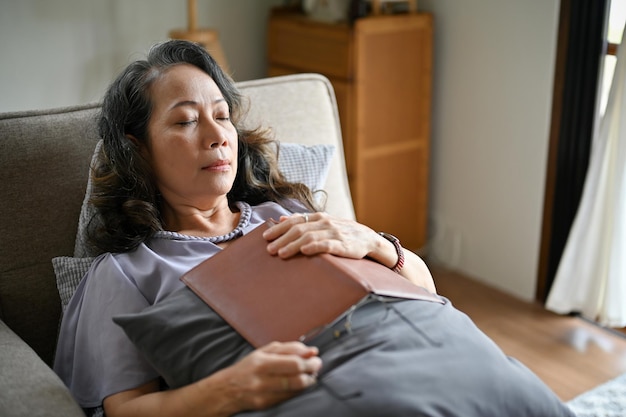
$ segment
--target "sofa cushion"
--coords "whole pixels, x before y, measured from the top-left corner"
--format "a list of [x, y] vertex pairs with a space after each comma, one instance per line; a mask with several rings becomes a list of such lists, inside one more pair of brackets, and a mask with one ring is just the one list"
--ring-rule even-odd
[[51, 365], [57, 334], [57, 323], [61, 311], [55, 283], [55, 275], [50, 261], [53, 257], [72, 254], [78, 217], [85, 188], [85, 175], [91, 154], [97, 141], [94, 121], [98, 106], [88, 105], [78, 107], [4, 114], [0, 115], [0, 179], [0, 231], [5, 238], [0, 242], [0, 318], [32, 347], [47, 363]]
[[[89, 202], [91, 195], [92, 186], [91, 169], [95, 164], [99, 152], [102, 146], [103, 141], [99, 140], [92, 155], [87, 173], [87, 183], [85, 192], [83, 196], [81, 208], [79, 216], [74, 250], [74, 257], [78, 258], [89, 257], [96, 255], [95, 251], [89, 248], [87, 241], [87, 229], [90, 220], [95, 214], [95, 210]], [[57, 281], [59, 280], [59, 276], [57, 274]]]
[[59, 378], [24, 341], [20, 338], [4, 323], [0, 320], [0, 416], [24, 416], [35, 417], [39, 416], [54, 417], [84, 417], [83, 412], [75, 402], [67, 388]]

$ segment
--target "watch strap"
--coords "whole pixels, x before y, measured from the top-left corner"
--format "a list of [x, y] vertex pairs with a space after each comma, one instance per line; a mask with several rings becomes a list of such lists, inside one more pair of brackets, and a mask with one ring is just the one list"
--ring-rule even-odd
[[393, 244], [395, 248], [397, 253], [398, 259], [395, 265], [391, 269], [393, 272], [400, 273], [404, 265], [405, 260], [404, 251], [402, 247], [398, 238], [391, 234], [384, 232], [378, 232], [382, 237], [389, 241]]

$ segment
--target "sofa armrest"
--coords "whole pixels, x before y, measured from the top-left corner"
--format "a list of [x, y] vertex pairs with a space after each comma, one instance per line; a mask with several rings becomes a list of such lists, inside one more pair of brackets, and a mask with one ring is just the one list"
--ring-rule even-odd
[[74, 400], [66, 387], [58, 377], [23, 340], [16, 335], [5, 323], [0, 320], [0, 416], [9, 417], [26, 416], [30, 417], [41, 416], [51, 416], [68, 417], [79, 416], [84, 417], [82, 410]]

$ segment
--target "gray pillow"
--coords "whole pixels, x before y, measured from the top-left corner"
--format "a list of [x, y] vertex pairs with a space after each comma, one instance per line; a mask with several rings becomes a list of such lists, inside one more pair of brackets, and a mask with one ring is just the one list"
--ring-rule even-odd
[[319, 144], [310, 146], [292, 143], [280, 143], [278, 154], [278, 162], [280, 170], [288, 181], [298, 183], [302, 183], [306, 185], [313, 191], [323, 190], [326, 182], [329, 168], [335, 149], [334, 145], [327, 145]]
[[70, 257], [56, 257], [52, 259], [53, 268], [55, 273], [57, 286], [61, 301], [62, 313], [65, 313], [66, 307], [80, 282], [89, 269], [94, 259], [93, 257], [80, 258]]
[[121, 327], [130, 339], [171, 388], [182, 387], [210, 375], [223, 368], [233, 364], [253, 350], [252, 346], [236, 332], [216, 313], [187, 287], [175, 291], [163, 300], [145, 309], [139, 313], [120, 315], [113, 317], [113, 321]]

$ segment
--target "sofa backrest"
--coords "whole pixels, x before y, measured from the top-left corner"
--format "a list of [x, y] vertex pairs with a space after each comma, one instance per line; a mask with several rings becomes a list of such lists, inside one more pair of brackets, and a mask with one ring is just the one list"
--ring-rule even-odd
[[324, 211], [345, 218], [356, 219], [347, 177], [339, 116], [333, 88], [327, 78], [317, 74], [296, 74], [286, 76], [267, 78], [237, 83], [240, 89], [250, 100], [250, 107], [245, 123], [250, 127], [262, 126], [271, 127], [277, 140], [308, 145], [317, 144], [335, 145], [335, 156], [332, 161], [324, 189], [328, 194], [328, 200]]
[[[60, 302], [51, 260], [55, 256], [73, 256], [79, 214], [85, 191], [91, 157], [98, 139], [95, 124], [99, 105], [94, 105], [39, 111], [0, 114], [0, 233], [3, 237], [0, 241], [0, 318], [21, 337], [50, 365], [53, 359], [60, 314]], [[336, 145], [336, 152], [329, 173], [325, 189], [328, 193], [327, 211], [344, 217], [355, 218], [347, 181], [338, 115], [333, 91], [328, 80], [319, 75], [302, 74], [237, 83], [242, 93], [250, 98], [250, 107], [246, 124], [250, 127], [265, 126], [273, 128], [277, 140], [306, 144], [322, 143]]]
[[52, 257], [73, 254], [78, 218], [85, 190], [89, 161], [97, 140], [94, 124], [97, 105], [0, 115], [0, 234], [4, 237], [0, 242], [0, 318], [21, 337], [49, 364], [52, 360], [60, 310], [60, 303], [51, 262]]

